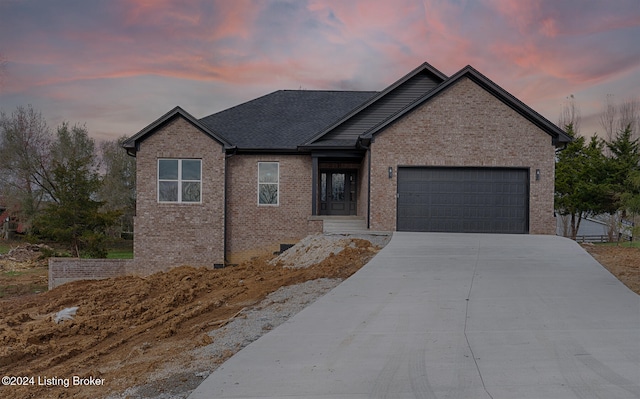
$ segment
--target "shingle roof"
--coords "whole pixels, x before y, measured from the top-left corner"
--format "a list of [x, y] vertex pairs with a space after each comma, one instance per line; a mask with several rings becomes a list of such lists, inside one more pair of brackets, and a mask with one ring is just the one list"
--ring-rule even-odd
[[182, 117], [198, 129], [226, 147], [231, 147], [229, 141], [218, 133], [214, 133], [215, 130], [211, 131], [208, 127], [202, 125], [197, 119], [180, 107], [178, 106], [169, 111], [136, 134], [129, 138], [123, 143], [123, 147], [128, 150], [137, 151], [137, 145], [147, 137], [155, 132], [156, 129], [163, 126], [172, 120], [177, 117]]
[[467, 77], [508, 106], [533, 123], [552, 137], [554, 145], [559, 145], [573, 141], [564, 131], [495, 83], [475, 69], [469, 65], [467, 65], [434, 89], [415, 101], [411, 104], [388, 118], [384, 121], [373, 127], [360, 137], [366, 138], [370, 138], [380, 131], [424, 103], [435, 97], [440, 93], [452, 86], [463, 77]]
[[373, 97], [378, 92], [366, 91], [326, 91], [304, 90], [280, 90], [228, 109], [200, 119], [200, 123], [215, 132], [222, 132], [225, 138], [240, 150], [245, 149], [293, 150], [361, 104]]

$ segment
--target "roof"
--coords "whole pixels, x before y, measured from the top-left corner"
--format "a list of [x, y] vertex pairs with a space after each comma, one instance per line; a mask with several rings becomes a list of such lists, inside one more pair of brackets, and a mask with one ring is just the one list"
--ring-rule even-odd
[[540, 128], [552, 137], [554, 145], [571, 142], [572, 138], [566, 134], [563, 130], [515, 97], [469, 65], [462, 69], [434, 89], [423, 96], [408, 106], [372, 128], [361, 136], [364, 138], [370, 138], [380, 131], [417, 107], [433, 98], [447, 89], [464, 77], [468, 78]]
[[138, 145], [158, 129], [172, 121], [177, 117], [182, 117], [198, 129], [227, 148], [233, 146], [226, 138], [201, 124], [197, 119], [180, 107], [177, 106], [165, 114], [133, 136], [125, 141], [122, 146], [129, 151], [137, 152]]
[[358, 107], [378, 93], [370, 91], [326, 91], [304, 90], [280, 90], [231, 108], [200, 119], [203, 125], [214, 131], [221, 131], [240, 150], [258, 149], [263, 150], [296, 150], [302, 144], [353, 109]]
[[425, 62], [380, 92], [358, 107], [345, 114], [338, 120], [313, 136], [311, 140], [304, 143], [303, 147], [325, 147], [335, 143], [344, 142], [346, 138], [351, 140], [351, 146], [355, 145], [358, 137], [374, 126], [408, 105], [446, 80], [447, 76], [429, 64]]
[[139, 143], [176, 117], [183, 117], [194, 126], [220, 143], [227, 149], [246, 151], [291, 152], [324, 149], [357, 149], [361, 140], [369, 140], [378, 132], [444, 91], [463, 78], [467, 77], [551, 136], [554, 146], [569, 142], [571, 138], [561, 129], [469, 65], [449, 78], [427, 63], [423, 63], [381, 92], [367, 91], [280, 90], [197, 120], [178, 106], [127, 140], [122, 146], [130, 152], [136, 152]]

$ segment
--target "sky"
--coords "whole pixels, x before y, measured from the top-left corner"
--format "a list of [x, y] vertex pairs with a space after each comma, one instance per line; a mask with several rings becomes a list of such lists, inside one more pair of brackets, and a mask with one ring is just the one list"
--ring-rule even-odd
[[4, 61], [0, 76], [0, 110], [9, 115], [19, 106], [33, 105], [53, 129], [64, 121], [85, 125], [95, 140], [110, 140], [135, 134], [178, 104], [197, 119], [280, 89], [330, 90], [381, 90], [426, 61], [449, 77], [468, 64], [556, 124], [568, 97], [573, 95], [582, 115], [581, 134], [588, 135], [602, 131], [598, 121], [607, 97], [621, 103], [640, 96], [640, 1], [634, 0], [192, 0], [0, 0], [0, 56]]

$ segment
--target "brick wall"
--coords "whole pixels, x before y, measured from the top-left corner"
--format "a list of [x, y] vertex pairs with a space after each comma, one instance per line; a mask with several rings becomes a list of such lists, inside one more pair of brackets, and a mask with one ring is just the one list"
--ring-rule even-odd
[[[498, 166], [530, 168], [532, 175], [538, 168], [541, 172], [541, 179], [537, 182], [534, 175], [530, 176], [530, 234], [555, 234], [555, 220], [553, 216], [554, 169], [554, 148], [550, 136], [467, 78], [466, 77], [450, 88], [378, 134], [371, 146], [371, 230], [396, 230], [396, 220], [397, 166]], [[388, 166], [394, 168], [394, 178], [388, 179]]]
[[[280, 243], [295, 243], [306, 236], [310, 230], [317, 230], [318, 222], [308, 219], [312, 212], [312, 166], [311, 157], [307, 155], [235, 155], [228, 159], [228, 176], [229, 180], [227, 212], [228, 260], [232, 263], [236, 263], [256, 255], [277, 251]], [[258, 175], [258, 162], [279, 162], [279, 205], [258, 205], [257, 183]]]
[[[134, 254], [137, 270], [141, 275], [182, 265], [213, 267], [215, 263], [224, 263], [224, 205], [225, 189], [224, 185], [225, 155], [221, 144], [200, 131], [183, 118], [178, 117], [160, 129], [141, 143], [137, 156], [137, 204], [135, 220]], [[157, 166], [158, 158], [202, 158], [202, 179], [201, 192], [202, 204], [177, 204], [157, 203]]]
[[127, 260], [119, 259], [115, 260], [111, 259], [90, 259], [68, 258], [49, 258], [49, 278], [48, 287], [50, 290], [58, 286], [68, 282], [82, 280], [92, 280], [109, 278], [121, 276], [129, 274], [129, 267], [133, 264], [133, 260]]

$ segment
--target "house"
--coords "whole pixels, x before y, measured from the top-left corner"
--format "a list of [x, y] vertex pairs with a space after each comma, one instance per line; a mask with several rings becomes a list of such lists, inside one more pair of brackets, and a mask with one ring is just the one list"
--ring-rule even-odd
[[426, 62], [380, 92], [343, 91], [281, 90], [200, 119], [177, 106], [123, 143], [129, 154], [137, 158], [137, 203], [134, 245], [135, 262], [152, 271], [183, 264], [212, 266], [237, 261], [267, 251], [276, 251], [281, 243], [293, 243], [310, 233], [322, 232], [325, 217], [335, 215], [358, 216], [369, 229], [379, 231], [412, 231], [555, 234], [554, 201], [554, 152], [571, 140], [563, 131], [469, 65], [449, 78]]
[[16, 234], [21, 234], [25, 232], [24, 224], [15, 216], [17, 214], [16, 207], [12, 207], [8, 205], [2, 205], [6, 203], [0, 196], [0, 239], [4, 239], [9, 240], [14, 238]]

